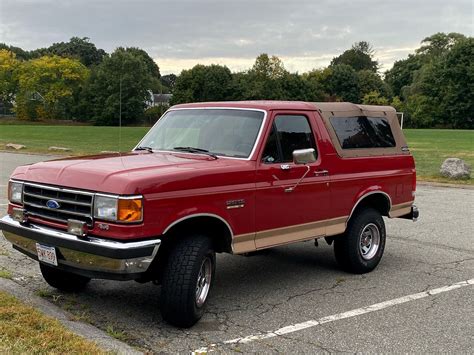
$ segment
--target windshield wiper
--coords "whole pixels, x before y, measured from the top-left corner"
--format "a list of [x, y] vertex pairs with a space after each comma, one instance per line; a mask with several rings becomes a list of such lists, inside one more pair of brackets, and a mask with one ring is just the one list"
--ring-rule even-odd
[[205, 149], [193, 147], [186, 146], [188, 147], [175, 147], [172, 149], [176, 150], [193, 153], [200, 153], [205, 154], [214, 158], [214, 159], [218, 159], [218, 156], [215, 154]]
[[145, 146], [140, 146], [134, 149], [136, 151], [141, 151], [145, 150], [151, 153], [153, 153], [153, 148]]

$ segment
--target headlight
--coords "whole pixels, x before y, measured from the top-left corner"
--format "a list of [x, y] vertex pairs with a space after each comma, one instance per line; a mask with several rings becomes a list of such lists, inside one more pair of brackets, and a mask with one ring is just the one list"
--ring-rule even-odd
[[96, 195], [94, 205], [94, 217], [98, 219], [107, 220], [117, 222], [127, 222], [125, 223], [141, 222], [143, 218], [143, 205], [141, 197], [117, 197], [102, 195]]
[[22, 204], [23, 187], [23, 183], [19, 182], [10, 181], [9, 184], [8, 197], [9, 201], [14, 203], [21, 204]]

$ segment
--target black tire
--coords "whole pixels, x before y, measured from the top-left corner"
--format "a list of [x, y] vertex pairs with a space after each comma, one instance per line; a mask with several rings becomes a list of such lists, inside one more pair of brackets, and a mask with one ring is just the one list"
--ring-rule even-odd
[[84, 276], [79, 275], [58, 269], [57, 268], [40, 263], [40, 268], [42, 275], [45, 280], [49, 285], [62, 291], [69, 292], [76, 292], [80, 291], [84, 289], [91, 279]]
[[[172, 249], [163, 272], [162, 287], [160, 300], [161, 305], [160, 307], [162, 316], [164, 320], [173, 325], [185, 328], [190, 327], [196, 323], [202, 316], [205, 310], [209, 294], [214, 279], [216, 259], [211, 240], [208, 237], [200, 235], [193, 235], [180, 240]], [[207, 288], [204, 299], [197, 300], [198, 281]], [[210, 281], [203, 280], [201, 272], [202, 267], [206, 270], [210, 276]]]
[[348, 272], [356, 274], [362, 274], [372, 271], [379, 263], [382, 257], [384, 251], [386, 236], [385, 224], [381, 215], [377, 210], [371, 208], [367, 208], [357, 212], [350, 220], [345, 233], [334, 239], [334, 250], [336, 259], [341, 268]]

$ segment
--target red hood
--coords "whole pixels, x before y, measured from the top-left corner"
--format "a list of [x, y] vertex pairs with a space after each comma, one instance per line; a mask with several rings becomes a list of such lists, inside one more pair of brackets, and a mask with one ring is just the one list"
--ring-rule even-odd
[[117, 194], [133, 194], [157, 192], [158, 187], [160, 191], [170, 191], [176, 188], [176, 183], [205, 175], [225, 174], [232, 171], [239, 170], [244, 166], [251, 167], [252, 162], [222, 158], [216, 159], [201, 155], [163, 153], [133, 152], [120, 155], [116, 154], [89, 156], [55, 160], [18, 167], [12, 175], [14, 179], [101, 192], [105, 192]]

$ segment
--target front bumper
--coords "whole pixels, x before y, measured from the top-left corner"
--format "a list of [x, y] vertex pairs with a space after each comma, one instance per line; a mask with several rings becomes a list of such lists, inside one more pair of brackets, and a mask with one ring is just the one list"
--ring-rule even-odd
[[146, 272], [156, 256], [161, 243], [160, 239], [147, 240], [134, 242], [120, 242], [88, 236], [84, 238], [53, 229], [29, 223], [24, 224], [14, 220], [9, 216], [5, 216], [0, 221], [0, 227], [6, 239], [11, 242], [14, 248], [37, 260], [36, 243], [55, 247], [57, 255], [59, 268], [89, 277], [121, 280], [134, 279]]

